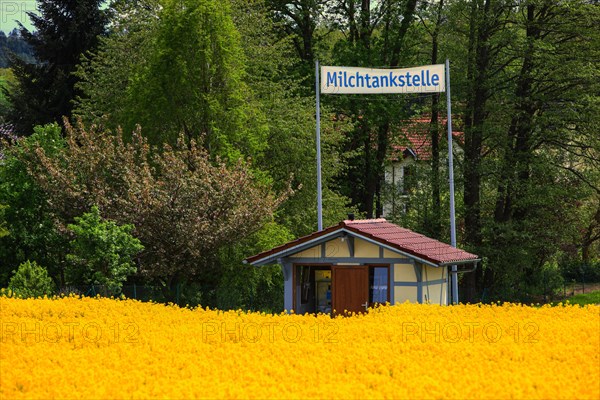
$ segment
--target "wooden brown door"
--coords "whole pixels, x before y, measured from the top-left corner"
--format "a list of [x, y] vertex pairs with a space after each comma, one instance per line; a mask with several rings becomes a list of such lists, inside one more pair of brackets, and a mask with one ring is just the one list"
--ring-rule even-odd
[[332, 308], [336, 310], [336, 314], [343, 314], [346, 312], [363, 312], [366, 310], [365, 305], [368, 301], [368, 285], [369, 281], [368, 266], [332, 266]]

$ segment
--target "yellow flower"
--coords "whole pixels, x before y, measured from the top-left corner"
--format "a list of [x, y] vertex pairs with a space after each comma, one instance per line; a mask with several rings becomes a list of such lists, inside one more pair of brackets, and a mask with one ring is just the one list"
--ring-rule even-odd
[[378, 307], [365, 314], [332, 318], [328, 315], [269, 314], [189, 308], [130, 300], [68, 297], [24, 300], [0, 296], [0, 399], [61, 398], [336, 398], [563, 398], [600, 399], [600, 306], [533, 307], [519, 304], [461, 305], [451, 307], [411, 304]]

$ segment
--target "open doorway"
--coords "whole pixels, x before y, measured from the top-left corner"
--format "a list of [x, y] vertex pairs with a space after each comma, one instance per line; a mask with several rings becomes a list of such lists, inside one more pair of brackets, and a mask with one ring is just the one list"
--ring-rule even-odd
[[337, 313], [352, 312], [364, 312], [367, 308], [379, 303], [390, 302], [390, 290], [389, 286], [390, 278], [389, 265], [347, 265], [342, 266], [318, 265], [296, 265], [294, 269], [294, 309], [297, 314], [312, 313], [333, 313], [335, 309]]
[[323, 266], [297, 265], [295, 268], [296, 277], [295, 282], [295, 312], [300, 314], [309, 313], [332, 313], [331, 280], [331, 266]]

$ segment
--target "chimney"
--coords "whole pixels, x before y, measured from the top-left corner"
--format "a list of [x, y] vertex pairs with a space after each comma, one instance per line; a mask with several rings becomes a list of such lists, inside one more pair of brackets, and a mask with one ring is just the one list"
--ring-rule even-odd
[[354, 213], [348, 213], [348, 220], [353, 221], [354, 221], [355, 218]]

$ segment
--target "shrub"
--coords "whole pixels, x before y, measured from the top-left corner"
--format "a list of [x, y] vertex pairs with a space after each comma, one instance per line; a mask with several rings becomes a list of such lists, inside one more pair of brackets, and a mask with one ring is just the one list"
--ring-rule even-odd
[[600, 261], [593, 261], [585, 264], [580, 261], [573, 261], [569, 262], [566, 262], [561, 265], [561, 272], [566, 281], [589, 282], [600, 282]]
[[0, 220], [9, 234], [0, 238], [0, 286], [6, 287], [16, 267], [27, 260], [34, 261], [48, 269], [48, 274], [58, 281], [63, 272], [65, 248], [68, 244], [67, 238], [57, 229], [47, 198], [35, 181], [35, 177], [27, 172], [26, 160], [35, 148], [43, 148], [46, 155], [51, 156], [59, 153], [64, 146], [65, 142], [61, 135], [61, 128], [56, 124], [36, 127], [34, 135], [16, 140], [11, 138], [10, 142], [0, 143], [4, 157], [0, 164]]
[[135, 226], [135, 235], [144, 244], [145, 250], [139, 257], [140, 273], [153, 282], [164, 281], [166, 287], [171, 288], [187, 280], [194, 280], [208, 285], [219, 272], [213, 261], [213, 255], [223, 246], [234, 243], [254, 233], [266, 222], [281, 203], [291, 193], [291, 189], [280, 195], [273, 195], [270, 185], [257, 177], [245, 160], [227, 162], [213, 159], [202, 146], [181, 136], [176, 146], [163, 145], [161, 149], [151, 147], [139, 129], [126, 141], [122, 132], [112, 133], [95, 126], [88, 131], [81, 123], [74, 128], [67, 122], [65, 126], [67, 146], [56, 155], [48, 154], [42, 146], [31, 148], [22, 156], [30, 173], [43, 190], [61, 228], [96, 204], [103, 215], [119, 224], [131, 224]]
[[128, 276], [136, 272], [136, 268], [131, 258], [144, 249], [139, 240], [131, 235], [132, 225], [118, 225], [113, 221], [104, 220], [100, 215], [98, 207], [94, 206], [90, 212], [75, 218], [76, 224], [69, 224], [67, 228], [75, 234], [75, 238], [70, 243], [71, 252], [67, 256], [67, 260], [71, 262], [67, 269], [68, 280], [70, 284], [102, 285], [106, 287], [108, 294], [117, 294], [121, 291], [122, 285]]
[[35, 262], [31, 262], [28, 260], [19, 265], [18, 269], [10, 280], [8, 287], [13, 293], [17, 297], [27, 298], [32, 297], [40, 297], [46, 295], [52, 295], [54, 292], [55, 286], [46, 269]]

